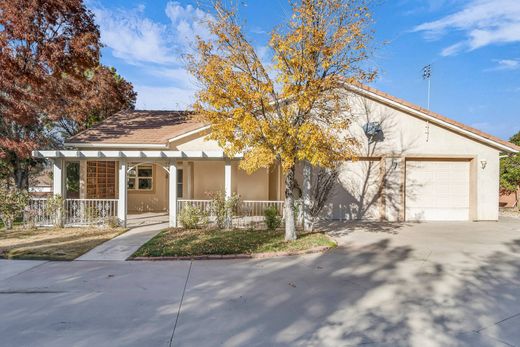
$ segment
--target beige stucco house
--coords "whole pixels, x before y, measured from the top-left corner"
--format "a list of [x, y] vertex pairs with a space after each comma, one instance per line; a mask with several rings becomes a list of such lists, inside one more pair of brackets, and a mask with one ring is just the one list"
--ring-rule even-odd
[[[358, 160], [342, 163], [338, 182], [323, 212], [323, 217], [328, 219], [349, 220], [427, 221], [432, 220], [498, 220], [499, 191], [499, 154], [504, 153], [517, 153], [520, 147], [366, 86], [349, 86], [345, 97], [352, 107], [347, 116], [354, 119], [349, 131], [359, 140]], [[249, 175], [237, 166], [242, 157], [227, 158], [217, 143], [206, 138], [211, 130], [208, 125], [194, 121], [188, 112], [150, 111], [131, 111], [119, 113], [99, 124], [69, 139], [64, 150], [41, 150], [33, 152], [35, 157], [52, 159], [54, 166], [54, 194], [65, 194], [64, 181], [66, 164], [74, 161], [80, 165], [80, 186], [79, 201], [111, 201], [111, 208], [122, 223], [126, 222], [127, 214], [151, 211], [164, 211], [169, 213], [171, 225], [176, 225], [177, 212], [183, 204], [207, 201], [209, 192], [220, 190], [229, 196], [233, 193], [239, 194], [251, 213], [261, 214], [267, 204], [282, 205], [284, 188], [283, 174], [277, 164]], [[303, 201], [308, 201], [315, 169], [301, 164], [297, 176]]]

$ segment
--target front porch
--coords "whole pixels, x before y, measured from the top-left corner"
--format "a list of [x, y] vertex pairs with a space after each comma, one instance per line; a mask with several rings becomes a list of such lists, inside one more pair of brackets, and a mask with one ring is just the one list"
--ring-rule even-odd
[[[167, 219], [171, 227], [177, 227], [177, 215], [188, 205], [196, 206], [207, 212], [211, 211], [211, 202], [209, 194], [220, 191], [228, 198], [235, 194], [240, 197], [240, 202], [232, 222], [234, 227], [250, 227], [263, 222], [264, 210], [273, 205], [283, 215], [283, 181], [279, 166], [259, 170], [250, 175], [239, 168], [240, 157], [226, 158], [222, 152], [183, 151], [37, 151], [33, 155], [53, 159], [53, 194], [64, 197], [64, 207], [63, 220], [66, 225], [89, 225], [106, 223], [110, 220], [115, 221], [122, 226], [133, 226], [151, 218]], [[30, 208], [38, 225], [49, 224], [45, 199], [32, 199]], [[73, 182], [75, 174], [77, 183]]]

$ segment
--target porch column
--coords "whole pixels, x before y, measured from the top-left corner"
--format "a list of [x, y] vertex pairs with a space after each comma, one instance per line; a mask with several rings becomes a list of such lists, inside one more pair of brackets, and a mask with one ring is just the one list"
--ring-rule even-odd
[[173, 228], [177, 226], [177, 165], [175, 161], [169, 163], [169, 222], [169, 226]]
[[79, 198], [82, 199], [86, 199], [87, 197], [87, 161], [85, 160], [81, 160], [79, 166], [80, 166], [79, 181]]
[[61, 195], [63, 198], [64, 174], [64, 163], [63, 159], [55, 158], [53, 161], [53, 194], [56, 195]]
[[127, 215], [127, 164], [126, 160], [119, 159], [118, 176], [118, 198], [117, 213], [119, 224], [124, 227], [126, 227]]
[[225, 163], [225, 190], [225, 195], [226, 199], [231, 198], [232, 192], [232, 178], [231, 180], [232, 167], [231, 162], [228, 158]]
[[303, 185], [302, 194], [303, 206], [302, 210], [303, 216], [303, 229], [306, 231], [310, 229], [310, 225], [311, 223], [309, 211], [311, 200], [310, 193], [311, 195], [311, 181], [312, 169], [310, 164], [305, 160], [303, 167]]

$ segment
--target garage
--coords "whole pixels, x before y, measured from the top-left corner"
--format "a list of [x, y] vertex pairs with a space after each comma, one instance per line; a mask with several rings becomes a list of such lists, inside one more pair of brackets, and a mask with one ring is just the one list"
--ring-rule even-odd
[[410, 159], [406, 161], [405, 192], [405, 217], [407, 221], [468, 221], [470, 214], [470, 160], [445, 159], [441, 160], [421, 159]]

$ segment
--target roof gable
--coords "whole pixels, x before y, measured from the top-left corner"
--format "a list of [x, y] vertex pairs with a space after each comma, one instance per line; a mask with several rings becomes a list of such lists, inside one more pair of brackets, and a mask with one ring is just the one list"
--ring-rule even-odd
[[398, 108], [405, 112], [430, 121], [436, 124], [450, 129], [460, 134], [478, 141], [486, 143], [491, 146], [508, 152], [515, 153], [520, 152], [520, 147], [514, 144], [459, 122], [452, 119], [426, 109], [402, 99], [398, 98], [374, 88], [361, 84], [347, 85], [348, 89], [357, 94], [377, 101], [392, 107]]

